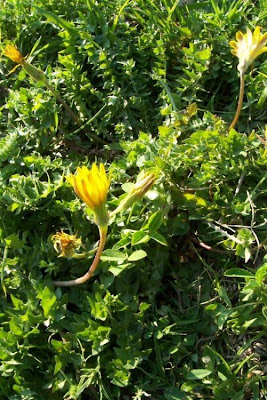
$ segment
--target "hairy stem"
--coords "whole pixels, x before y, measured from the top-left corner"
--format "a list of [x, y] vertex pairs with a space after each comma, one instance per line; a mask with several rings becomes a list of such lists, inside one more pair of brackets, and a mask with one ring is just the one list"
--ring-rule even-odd
[[100, 237], [99, 245], [94, 259], [92, 264], [88, 271], [82, 276], [78, 278], [73, 280], [63, 281], [52, 281], [55, 286], [67, 287], [68, 286], [74, 286], [82, 284], [91, 278], [99, 263], [101, 255], [103, 251], [106, 242], [107, 232], [107, 226], [105, 227], [99, 227], [99, 231]]
[[240, 88], [238, 104], [235, 116], [229, 128], [230, 129], [234, 128], [239, 118], [243, 103], [244, 94], [245, 82], [245, 77], [243, 73], [241, 74], [240, 75]]

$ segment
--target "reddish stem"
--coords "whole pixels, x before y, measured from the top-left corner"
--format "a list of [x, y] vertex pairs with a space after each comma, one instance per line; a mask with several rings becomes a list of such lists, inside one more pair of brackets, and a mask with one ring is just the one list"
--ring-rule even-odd
[[229, 128], [230, 129], [234, 128], [239, 118], [243, 103], [244, 94], [245, 82], [244, 74], [240, 74], [240, 88], [238, 104], [235, 116]]
[[107, 227], [101, 228], [99, 226], [99, 230], [100, 238], [99, 245], [94, 259], [92, 264], [88, 271], [82, 276], [73, 280], [63, 281], [52, 281], [55, 286], [65, 287], [70, 286], [74, 286], [82, 284], [91, 278], [98, 265], [105, 245], [107, 234]]

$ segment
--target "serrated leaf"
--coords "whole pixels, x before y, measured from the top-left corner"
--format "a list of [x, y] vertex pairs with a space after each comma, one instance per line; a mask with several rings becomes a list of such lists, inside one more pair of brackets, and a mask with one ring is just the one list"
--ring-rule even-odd
[[21, 336], [23, 335], [23, 331], [22, 324], [17, 317], [15, 317], [11, 319], [9, 323], [10, 330], [14, 335]]
[[16, 250], [21, 249], [22, 249], [25, 243], [25, 241], [24, 239], [20, 240], [18, 236], [19, 235], [13, 234], [5, 238], [5, 242], [7, 246], [12, 248]]
[[42, 306], [44, 312], [44, 316], [47, 317], [49, 316], [49, 313], [51, 309], [55, 303], [57, 299], [54, 293], [47, 287], [46, 286], [42, 294], [41, 306]]

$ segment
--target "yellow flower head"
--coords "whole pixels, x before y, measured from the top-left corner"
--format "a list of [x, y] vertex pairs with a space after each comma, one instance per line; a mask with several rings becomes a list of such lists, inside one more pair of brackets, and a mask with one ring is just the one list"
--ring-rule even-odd
[[82, 240], [75, 235], [70, 235], [62, 231], [61, 232], [57, 232], [52, 238], [56, 252], [60, 253], [59, 257], [63, 257], [65, 256], [69, 258], [70, 258], [75, 254], [75, 250], [80, 248], [82, 244]]
[[99, 225], [106, 225], [107, 221], [107, 215], [105, 209], [105, 205], [107, 197], [107, 193], [110, 185], [110, 175], [108, 178], [105, 171], [104, 165], [101, 163], [99, 167], [94, 163], [90, 171], [86, 166], [80, 167], [77, 168], [77, 173], [66, 177], [67, 181], [72, 185], [77, 196], [86, 203], [89, 208], [95, 213], [96, 219], [96, 223]]
[[24, 58], [19, 51], [16, 46], [9, 44], [8, 44], [5, 49], [3, 53], [3, 54], [9, 58], [13, 61], [17, 63], [17, 65], [10, 71], [8, 75], [9, 75], [17, 69], [17, 67], [22, 66], [26, 71], [32, 78], [32, 79], [46, 83], [46, 78], [45, 73], [28, 62], [26, 61], [26, 57]]
[[23, 65], [24, 61], [24, 58], [19, 51], [16, 46], [9, 44], [8, 44], [5, 49], [3, 53], [6, 56], [18, 64]]
[[244, 74], [248, 68], [254, 61], [259, 55], [267, 51], [267, 46], [265, 46], [267, 43], [267, 32], [263, 34], [260, 31], [261, 27], [257, 26], [252, 34], [249, 28], [247, 28], [247, 33], [244, 34], [240, 31], [236, 33], [236, 41], [230, 41], [230, 45], [232, 48], [231, 52], [239, 58], [238, 70], [240, 74]]

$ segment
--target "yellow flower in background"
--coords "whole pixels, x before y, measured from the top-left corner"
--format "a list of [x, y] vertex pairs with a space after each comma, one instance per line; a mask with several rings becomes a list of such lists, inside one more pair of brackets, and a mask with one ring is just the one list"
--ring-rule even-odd
[[70, 235], [62, 231], [61, 232], [57, 232], [52, 238], [56, 252], [60, 253], [59, 257], [65, 257], [63, 256], [70, 258], [75, 254], [75, 250], [80, 248], [81, 244], [82, 246], [82, 242], [80, 238], [79, 237], [78, 239], [76, 235]]
[[27, 57], [23, 57], [15, 45], [7, 44], [3, 53], [4, 55], [9, 58], [18, 64], [7, 74], [9, 75], [15, 71], [21, 65], [28, 74], [29, 74], [32, 79], [45, 84], [47, 88], [51, 91], [58, 101], [63, 105], [66, 110], [81, 128], [83, 124], [79, 118], [70, 108], [67, 104], [58, 93], [48, 82], [45, 73], [40, 69], [36, 67], [26, 60]]
[[76, 194], [81, 200], [85, 202], [90, 209], [94, 212], [96, 219], [96, 223], [98, 226], [107, 225], [108, 217], [105, 209], [105, 205], [110, 184], [110, 176], [108, 177], [105, 170], [104, 165], [101, 163], [99, 167], [94, 163], [90, 171], [86, 166], [80, 167], [77, 168], [77, 173], [66, 177], [67, 181], [72, 185]]
[[236, 33], [236, 41], [230, 41], [229, 43], [232, 48], [231, 53], [236, 56], [239, 58], [238, 70], [242, 76], [249, 67], [259, 55], [267, 51], [267, 47], [265, 46], [267, 43], [267, 32], [263, 34], [260, 31], [261, 27], [257, 26], [252, 34], [249, 28], [247, 28], [247, 32], [244, 34], [240, 31]]

